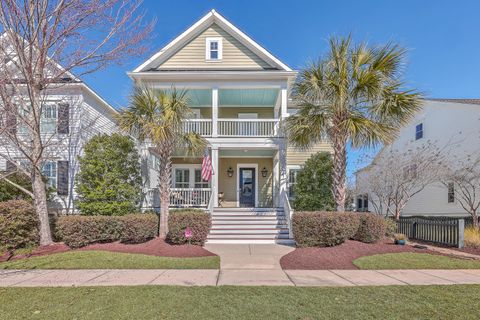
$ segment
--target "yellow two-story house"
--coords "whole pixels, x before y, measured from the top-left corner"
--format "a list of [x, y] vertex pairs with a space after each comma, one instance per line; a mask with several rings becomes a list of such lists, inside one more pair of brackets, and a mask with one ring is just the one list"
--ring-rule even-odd
[[[144, 83], [157, 88], [169, 89], [173, 86], [187, 90], [194, 118], [185, 121], [184, 130], [200, 133], [209, 141], [213, 171], [212, 181], [203, 181], [201, 177], [202, 158], [187, 158], [179, 154], [173, 160], [170, 207], [200, 207], [208, 209], [212, 213], [213, 223], [209, 242], [258, 242], [285, 241], [289, 239], [290, 198], [294, 195], [296, 173], [311, 154], [322, 150], [332, 152], [329, 143], [320, 144], [308, 151], [298, 151], [288, 147], [287, 138], [281, 124], [295, 109], [288, 96], [297, 73], [216, 12], [212, 10], [197, 22], [137, 68], [128, 74], [136, 84]], [[145, 182], [146, 194], [145, 207], [158, 207], [157, 174], [155, 170], [155, 156], [151, 153], [148, 157], [148, 177]]]

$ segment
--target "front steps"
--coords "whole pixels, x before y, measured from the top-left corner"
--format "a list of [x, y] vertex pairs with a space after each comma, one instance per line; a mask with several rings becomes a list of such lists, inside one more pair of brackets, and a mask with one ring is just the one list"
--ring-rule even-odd
[[289, 237], [288, 225], [283, 208], [214, 208], [212, 215], [212, 226], [209, 234], [207, 238], [207, 243], [279, 243], [290, 244], [294, 242]]

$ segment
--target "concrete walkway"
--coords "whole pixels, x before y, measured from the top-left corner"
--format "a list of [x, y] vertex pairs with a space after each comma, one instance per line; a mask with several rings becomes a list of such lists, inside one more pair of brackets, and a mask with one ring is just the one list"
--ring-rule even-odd
[[153, 285], [206, 286], [238, 285], [259, 286], [374, 286], [397, 285], [440, 285], [463, 284], [480, 284], [480, 270], [340, 270], [292, 270], [264, 269], [225, 269], [223, 270], [0, 270], [0, 287], [55, 287], [86, 286], [120, 286]]

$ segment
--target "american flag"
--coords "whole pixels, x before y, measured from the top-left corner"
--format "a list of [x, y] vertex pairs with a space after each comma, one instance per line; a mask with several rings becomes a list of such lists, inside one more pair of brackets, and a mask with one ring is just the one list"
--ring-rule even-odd
[[202, 166], [201, 176], [203, 180], [208, 181], [210, 181], [212, 174], [212, 167], [211, 158], [209, 154], [208, 149], [206, 149], [205, 152], [203, 159]]

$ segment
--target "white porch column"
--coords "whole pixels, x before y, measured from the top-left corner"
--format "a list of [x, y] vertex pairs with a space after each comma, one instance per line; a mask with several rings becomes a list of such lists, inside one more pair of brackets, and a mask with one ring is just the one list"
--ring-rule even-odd
[[280, 203], [279, 198], [280, 200], [279, 193], [280, 195], [279, 188], [280, 174], [279, 157], [279, 153], [278, 149], [273, 158], [273, 170], [272, 175], [273, 173], [273, 179], [272, 184], [273, 190], [272, 195], [273, 193], [273, 205], [279, 207], [280, 207]]
[[218, 88], [213, 88], [212, 91], [212, 137], [217, 137], [218, 135]]
[[212, 178], [212, 189], [211, 196], [213, 197], [214, 201], [213, 203], [214, 207], [218, 207], [218, 187], [219, 167], [219, 152], [218, 147], [212, 147], [211, 152], [213, 173]]
[[281, 91], [281, 107], [280, 105], [281, 113], [281, 118], [283, 119], [287, 117], [288, 116], [288, 112], [287, 108], [288, 104], [288, 90], [286, 86], [282, 86]]
[[278, 188], [279, 192], [279, 207], [283, 207], [284, 205], [284, 200], [287, 195], [287, 183], [288, 179], [287, 170], [287, 155], [286, 144], [283, 142], [280, 146], [278, 153], [279, 180], [279, 184]]

